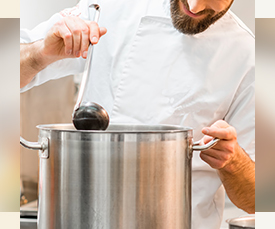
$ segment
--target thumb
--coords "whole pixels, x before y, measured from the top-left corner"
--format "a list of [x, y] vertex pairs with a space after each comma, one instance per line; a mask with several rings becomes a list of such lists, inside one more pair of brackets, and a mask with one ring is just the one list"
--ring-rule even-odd
[[201, 139], [200, 143], [202, 144], [206, 144], [212, 140], [213, 138], [213, 137], [206, 135]]

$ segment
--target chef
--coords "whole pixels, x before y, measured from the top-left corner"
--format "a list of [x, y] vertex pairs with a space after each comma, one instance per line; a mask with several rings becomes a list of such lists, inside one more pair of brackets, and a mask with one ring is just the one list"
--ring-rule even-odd
[[[255, 213], [255, 135], [254, 94], [254, 36], [249, 30], [229, 9], [234, 0], [145, 0], [139, 1], [117, 0], [81, 0], [77, 6], [62, 11], [54, 15], [49, 20], [30, 30], [21, 30], [21, 92], [48, 81], [83, 71], [89, 43], [95, 44], [89, 89], [84, 96], [84, 100], [96, 102], [104, 107], [109, 114], [112, 123], [172, 124], [193, 127], [195, 140], [201, 139], [201, 145], [216, 137], [222, 140], [211, 149], [198, 153], [194, 152], [192, 168], [192, 229], [220, 229], [223, 212], [225, 191], [234, 204], [248, 213]], [[92, 2], [101, 5], [100, 28], [95, 22], [91, 22], [90, 13], [88, 7]]]

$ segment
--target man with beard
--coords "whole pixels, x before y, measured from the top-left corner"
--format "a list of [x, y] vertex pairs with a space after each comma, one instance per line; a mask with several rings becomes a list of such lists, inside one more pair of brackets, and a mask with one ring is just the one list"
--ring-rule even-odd
[[[229, 9], [233, 2], [229, 0], [219, 1], [202, 1], [199, 3], [197, 3], [201, 1], [197, 1], [177, 0], [171, 0], [171, 16], [173, 23], [174, 27], [184, 34], [188, 34], [193, 35], [205, 31], [208, 27], [214, 23], [224, 15]], [[190, 4], [189, 6], [188, 1]]]
[[[219, 229], [222, 217], [225, 190], [234, 204], [248, 213], [255, 213], [255, 165], [253, 160], [255, 156], [254, 124], [254, 37], [233, 13], [228, 11], [233, 1], [229, 0], [184, 0], [128, 1], [124, 0], [110, 1], [95, 1], [81, 0], [77, 6], [71, 9], [66, 9], [52, 17], [46, 22], [39, 25], [31, 31], [22, 30], [21, 37], [21, 62], [21, 90], [25, 91], [47, 81], [83, 71], [89, 43], [97, 44], [94, 50], [92, 76], [89, 82], [89, 90], [84, 96], [84, 100], [97, 102], [108, 111], [112, 123], [174, 124], [194, 127], [194, 140], [201, 139], [202, 145], [214, 137], [222, 140], [211, 149], [193, 155], [192, 174], [192, 229]], [[99, 28], [96, 23], [89, 22], [88, 6], [93, 2], [98, 3], [102, 9], [99, 25], [104, 26]], [[108, 30], [108, 34], [99, 39], [106, 31], [105, 26]]]

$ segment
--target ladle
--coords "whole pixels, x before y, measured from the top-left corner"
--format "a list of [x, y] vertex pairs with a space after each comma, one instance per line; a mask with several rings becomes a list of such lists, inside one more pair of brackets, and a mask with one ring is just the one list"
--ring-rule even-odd
[[[109, 118], [108, 114], [104, 108], [97, 103], [91, 102], [82, 103], [83, 95], [85, 90], [86, 90], [88, 78], [89, 78], [92, 58], [93, 50], [93, 45], [90, 43], [88, 51], [87, 58], [83, 74], [81, 83], [77, 100], [76, 104], [74, 108], [73, 116], [72, 120], [74, 125], [76, 129], [81, 130], [104, 130], [108, 127], [109, 123]], [[100, 12], [100, 8], [98, 4], [92, 4], [89, 6], [89, 10], [92, 6], [96, 10], [94, 20], [96, 22], [98, 22]]]

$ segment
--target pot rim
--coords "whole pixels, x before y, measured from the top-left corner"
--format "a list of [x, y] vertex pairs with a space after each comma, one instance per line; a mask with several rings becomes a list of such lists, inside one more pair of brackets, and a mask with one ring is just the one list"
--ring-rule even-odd
[[146, 133], [171, 133], [186, 132], [194, 130], [192, 129], [194, 128], [180, 126], [178, 125], [161, 124], [153, 125], [142, 124], [124, 123], [111, 123], [106, 130], [76, 130], [72, 123], [62, 123], [60, 124], [43, 124], [35, 126], [40, 130], [58, 131], [67, 132], [74, 132], [81, 133], [79, 132], [88, 133], [98, 133], [102, 134], [104, 133], [108, 134], [113, 133]]
[[[240, 228], [244, 227], [242, 228], [255, 228], [255, 215], [253, 214], [251, 215], [247, 215], [239, 217], [228, 219], [226, 221], [229, 225], [236, 226], [240, 227]], [[243, 222], [243, 220], [250, 221], [254, 222], [254, 225], [245, 225], [241, 222]]]

